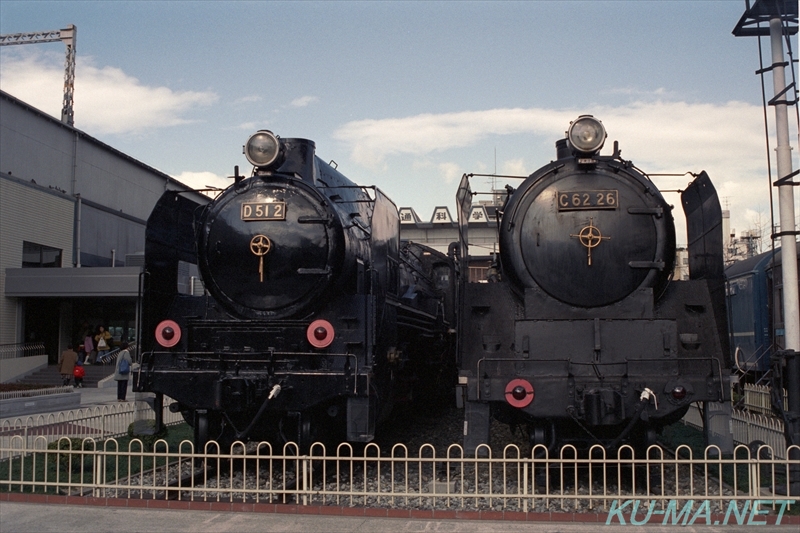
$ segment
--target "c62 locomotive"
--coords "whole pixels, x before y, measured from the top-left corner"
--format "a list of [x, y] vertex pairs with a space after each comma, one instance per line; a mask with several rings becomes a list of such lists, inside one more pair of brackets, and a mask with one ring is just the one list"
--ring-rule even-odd
[[[235, 183], [204, 206], [174, 192], [164, 193], [147, 222], [142, 327], [143, 358], [135, 389], [169, 396], [194, 428], [196, 444], [263, 439], [275, 442], [296, 442], [303, 448], [318, 440], [365, 442], [373, 439], [376, 423], [388, 414], [395, 399], [409, 397], [416, 383], [434, 384], [446, 367], [454, 370], [451, 335], [454, 285], [452, 259], [431, 249], [399, 240], [398, 209], [379, 189], [358, 186], [316, 156], [314, 142], [302, 139], [281, 139], [265, 129], [250, 137], [244, 151], [255, 170], [250, 178], [235, 175]], [[188, 289], [187, 277], [198, 270], [204, 289]]]
[[[571, 124], [566, 138], [556, 143], [558, 159], [534, 172], [515, 190], [509, 188], [509, 195], [498, 215], [499, 249], [497, 272], [487, 283], [462, 283], [462, 319], [459, 325], [459, 389], [466, 406], [464, 436], [466, 450], [473, 454], [477, 446], [488, 441], [490, 417], [528, 430], [531, 444], [553, 447], [569, 442], [584, 448], [598, 443], [612, 449], [623, 443], [650, 444], [660, 428], [681, 418], [691, 402], [721, 402], [729, 399], [730, 366], [725, 313], [721, 213], [717, 195], [706, 173], [701, 173], [681, 195], [687, 217], [689, 281], [671, 280], [677, 248], [671, 207], [648, 177], [629, 162], [620, 158], [616, 142], [613, 156], [598, 155], [607, 135], [601, 122], [590, 116], [582, 116]], [[472, 195], [466, 175], [458, 192], [462, 262], [468, 259], [467, 217]]]

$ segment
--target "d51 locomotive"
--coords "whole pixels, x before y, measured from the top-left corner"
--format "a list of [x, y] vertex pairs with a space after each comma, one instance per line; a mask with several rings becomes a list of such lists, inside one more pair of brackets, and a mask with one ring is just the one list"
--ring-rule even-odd
[[[511, 189], [498, 217], [499, 253], [488, 283], [461, 282], [461, 321], [459, 325], [459, 399], [465, 401], [464, 445], [469, 453], [488, 440], [490, 416], [514, 426], [528, 427], [531, 445], [577, 444], [580, 448], [600, 443], [611, 449], [623, 443], [650, 444], [660, 428], [681, 418], [691, 402], [720, 402], [730, 399], [729, 370], [722, 249], [721, 211], [714, 187], [703, 171], [681, 195], [687, 217], [689, 280], [671, 280], [677, 250], [672, 208], [646, 175], [620, 156], [616, 142], [612, 156], [599, 155], [607, 134], [601, 122], [590, 116], [582, 116], [570, 125], [566, 138], [556, 143], [558, 159], [534, 172], [515, 190]], [[472, 198], [468, 174], [463, 177], [458, 194], [462, 271], [469, 257], [467, 220]]]
[[[250, 178], [235, 175], [235, 183], [204, 206], [176, 192], [165, 192], [147, 222], [142, 327], [143, 360], [134, 388], [175, 398], [175, 405], [194, 428], [196, 444], [254, 439], [297, 443], [304, 448], [316, 440], [366, 442], [373, 438], [377, 422], [389, 413], [396, 398], [410, 398], [420, 382], [435, 387], [448, 368], [455, 372], [451, 327], [455, 284], [452, 259], [424, 246], [400, 241], [397, 207], [380, 190], [356, 185], [316, 156], [314, 142], [302, 139], [281, 139], [265, 129], [250, 137], [244, 151], [255, 170]], [[186, 281], [197, 273], [203, 285]]]

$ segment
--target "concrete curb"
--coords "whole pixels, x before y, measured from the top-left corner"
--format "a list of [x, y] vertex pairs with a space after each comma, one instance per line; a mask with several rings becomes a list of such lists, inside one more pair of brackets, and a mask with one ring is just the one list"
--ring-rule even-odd
[[[421, 510], [308, 505], [231, 502], [215, 502], [119, 498], [85, 497], [19, 493], [0, 493], [0, 501], [19, 503], [74, 505], [85, 505], [122, 508], [174, 509], [200, 511], [262, 513], [389, 518], [441, 520], [455, 519], [472, 520], [502, 520], [531, 522], [584, 523], [607, 523], [607, 513], [561, 513], [553, 512], [543, 513], [503, 511]], [[780, 526], [800, 525], [800, 516], [787, 516], [783, 515]], [[777, 515], [760, 515], [759, 520], [765, 520], [767, 525], [775, 525]], [[654, 515], [647, 524], [661, 525], [663, 517]], [[716, 519], [720, 524], [725, 515], [711, 514], [712, 525]], [[625, 515], [628, 524], [630, 515]]]
[[81, 395], [76, 391], [63, 393], [16, 398], [0, 400], [0, 418], [4, 419], [9, 418], [62, 411], [79, 408], [81, 404]]

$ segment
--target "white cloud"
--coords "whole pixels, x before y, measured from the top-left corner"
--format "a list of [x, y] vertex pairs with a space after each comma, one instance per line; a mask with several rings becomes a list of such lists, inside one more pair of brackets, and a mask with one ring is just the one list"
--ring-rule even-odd
[[315, 103], [319, 101], [319, 98], [315, 96], [304, 96], [293, 100], [290, 104], [290, 106], [295, 107], [305, 107], [311, 104], [311, 103]]
[[[204, 189], [213, 188], [224, 189], [232, 184], [232, 180], [225, 176], [220, 176], [208, 171], [195, 172], [189, 171], [185, 171], [180, 174], [173, 177], [177, 180], [186, 185], [195, 189]], [[205, 194], [213, 197], [217, 194], [212, 191]]]
[[[79, 56], [76, 68], [74, 100], [75, 126], [95, 134], [116, 134], [139, 133], [156, 128], [169, 127], [193, 122], [197, 120], [190, 118], [193, 112], [216, 102], [219, 98], [214, 92], [176, 91], [169, 88], [143, 85], [139, 80], [126, 74], [119, 68], [94, 66], [89, 58]], [[63, 60], [52, 54], [10, 54], [3, 54], [0, 64], [0, 88], [41, 110], [56, 117], [61, 116], [63, 81]]]
[[[625, 152], [635, 156], [638, 164], [642, 160], [665, 168], [696, 160], [704, 161], [757, 156], [763, 145], [761, 130], [760, 108], [739, 102], [732, 102], [722, 105], [675, 102], [638, 103], [619, 107], [598, 106], [591, 112], [603, 121], [610, 133], [608, 152], [613, 139], [620, 139]], [[555, 139], [562, 137], [570, 121], [587, 110], [555, 110], [534, 108], [526, 109], [517, 108], [438, 114], [425, 114], [402, 118], [372, 119], [349, 122], [335, 132], [334, 137], [348, 145], [354, 161], [368, 168], [379, 167], [387, 157], [404, 154], [421, 156], [450, 149], [472, 146], [493, 135], [529, 134]], [[748, 161], [748, 168], [763, 166], [761, 161]]]
[[264, 99], [258, 95], [247, 95], [249, 96], [242, 97], [234, 101], [234, 105], [253, 103], [262, 101]]
[[[467, 172], [481, 172], [478, 158], [487, 144], [502, 147], [502, 153], [513, 156], [498, 164], [498, 172], [514, 175], [527, 175], [554, 158], [553, 142], [562, 137], [571, 120], [582, 114], [590, 113], [602, 120], [610, 134], [602, 153], [611, 154], [614, 140], [619, 140], [622, 156], [649, 174], [676, 173], [680, 176], [652, 176], [659, 189], [684, 189], [693, 177], [682, 173], [707, 171], [717, 189], [721, 202], [730, 206], [733, 227], [743, 230], [753, 223], [746, 216], [746, 210], [761, 204], [769, 212], [762, 110], [759, 106], [734, 101], [718, 104], [660, 100], [640, 101], [622, 106], [597, 105], [589, 109], [508, 108], [353, 121], [345, 124], [334, 133], [335, 138], [343, 142], [355, 163], [374, 171], [424, 160], [428, 169], [439, 168], [438, 178], [448, 184], [456, 167]], [[680, 199], [676, 193], [666, 193], [667, 200], [676, 206], [676, 220], [681, 218]], [[509, 154], [509, 146], [518, 151], [521, 145], [524, 151]]]
[[528, 176], [534, 169], [527, 165], [522, 158], [521, 158], [504, 161], [501, 166], [501, 174], [516, 176]]
[[334, 133], [335, 138], [350, 145], [353, 160], [369, 168], [379, 167], [387, 156], [403, 154], [420, 155], [473, 145], [492, 134], [510, 134], [527, 132], [546, 131], [558, 124], [569, 124], [569, 113], [530, 109], [495, 109], [483, 111], [470, 111], [442, 114], [424, 114], [410, 117], [393, 119], [368, 119], [347, 123]]
[[632, 86], [627, 86], [625, 87], [617, 87], [607, 91], [603, 91], [603, 94], [615, 94], [635, 97], [640, 99], [645, 98], [664, 98], [674, 96], [676, 93], [669, 91], [662, 87], [652, 90], [647, 90]]
[[460, 179], [464, 172], [463, 168], [459, 164], [452, 162], [439, 163], [438, 168], [443, 178], [446, 183], [456, 183], [458, 179]]

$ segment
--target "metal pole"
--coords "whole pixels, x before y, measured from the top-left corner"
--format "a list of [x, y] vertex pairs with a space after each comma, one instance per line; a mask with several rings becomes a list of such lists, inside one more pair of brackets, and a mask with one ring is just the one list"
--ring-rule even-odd
[[[778, 186], [780, 221], [783, 280], [783, 300], [785, 323], [785, 349], [800, 350], [800, 297], [798, 286], [798, 271], [796, 258], [795, 223], [793, 185], [791, 181]], [[778, 178], [783, 178], [792, 173], [791, 147], [789, 143], [789, 137], [787, 105], [784, 98], [774, 104], [775, 112], [777, 142], [776, 153]], [[770, 19], [770, 35], [772, 52], [773, 80], [775, 95], [786, 89], [781, 17], [777, 16]]]
[[[788, 395], [788, 405], [784, 406], [788, 425], [786, 429], [788, 440], [787, 445], [800, 443], [800, 358], [796, 352], [800, 352], [800, 293], [798, 289], [798, 274], [793, 186], [790, 179], [778, 186], [780, 223], [783, 290], [783, 303], [785, 335], [786, 365], [784, 377]], [[780, 180], [792, 174], [791, 147], [789, 143], [788, 115], [786, 95], [774, 103], [775, 111], [777, 145], [776, 149], [777, 171]], [[782, 18], [778, 15], [770, 18], [770, 35], [774, 94], [779, 94], [786, 89], [785, 72], [784, 68], [783, 31]], [[794, 496], [800, 494], [800, 469], [793, 467], [789, 481], [789, 493]], [[800, 454], [792, 453], [790, 459], [797, 459]]]
[[75, 254], [74, 263], [76, 268], [81, 268], [81, 242], [82, 220], [82, 198], [80, 194], [76, 194], [76, 210], [75, 233]]

